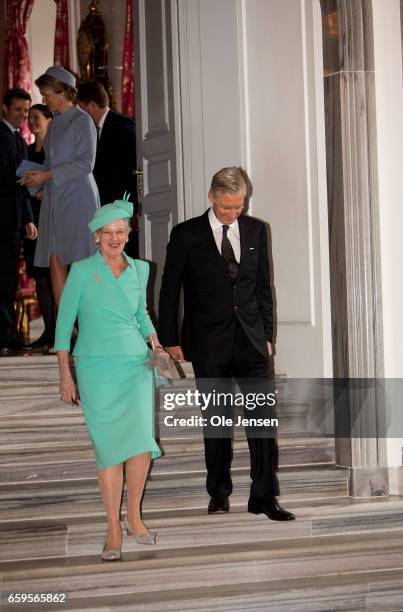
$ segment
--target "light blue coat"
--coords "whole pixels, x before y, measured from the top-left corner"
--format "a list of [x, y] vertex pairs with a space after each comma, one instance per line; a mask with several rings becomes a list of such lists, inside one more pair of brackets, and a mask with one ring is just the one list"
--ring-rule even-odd
[[48, 267], [50, 256], [56, 253], [63, 265], [70, 264], [94, 253], [96, 249], [93, 237], [87, 226], [100, 204], [98, 190], [92, 172], [95, 161], [97, 138], [95, 126], [90, 116], [78, 107], [74, 107], [68, 111], [55, 117], [50, 125], [44, 142], [45, 166], [52, 171], [52, 179], [44, 185], [44, 197], [41, 205], [35, 259], [35, 266]]

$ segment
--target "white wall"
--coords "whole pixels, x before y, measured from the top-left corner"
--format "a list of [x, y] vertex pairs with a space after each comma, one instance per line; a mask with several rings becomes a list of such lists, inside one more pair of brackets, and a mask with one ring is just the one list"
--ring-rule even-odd
[[182, 122], [184, 170], [185, 217], [189, 218], [201, 214], [208, 206], [207, 193], [213, 174], [222, 167], [242, 164], [241, 125], [241, 95], [238, 62], [239, 49], [237, 15], [237, 3], [233, 0], [178, 0], [182, 104], [183, 111]]
[[327, 209], [324, 127], [322, 40], [322, 28], [319, 2], [310, 0], [239, 0], [242, 35], [243, 79], [246, 98], [244, 103], [245, 113], [244, 127], [247, 155], [247, 164], [254, 186], [252, 214], [270, 223], [272, 238], [274, 281], [276, 291], [278, 323], [276, 369], [292, 377], [331, 376], [330, 295], [329, 282]]
[[206, 194], [212, 174], [223, 166], [243, 164], [250, 174], [254, 187], [251, 214], [269, 223], [273, 235], [272, 248], [278, 319], [276, 369], [292, 377], [331, 376], [330, 298], [329, 285], [327, 207], [324, 130], [322, 31], [319, 0], [286, 0], [179, 0], [179, 45], [180, 49], [184, 194], [184, 217], [189, 218], [202, 213], [208, 205]]
[[[373, 0], [375, 64], [375, 84], [378, 150], [378, 169], [380, 213], [381, 254], [385, 376], [389, 378], [403, 378], [403, 289], [402, 274], [403, 252], [403, 207], [402, 203], [403, 187], [403, 156], [402, 152], [403, 134], [403, 102], [400, 12], [400, 0]], [[388, 438], [388, 465], [401, 465], [401, 450], [403, 440], [395, 438]], [[392, 437], [397, 430], [392, 422], [390, 433]], [[401, 405], [396, 405], [394, 411], [401, 413]]]
[[56, 5], [54, 0], [37, 0], [34, 4], [27, 30], [27, 40], [29, 49], [31, 66], [32, 80], [32, 97], [33, 103], [38, 103], [42, 101], [38, 88], [34, 84], [35, 79], [45, 72], [48, 67], [53, 65], [54, 41], [56, 18]]

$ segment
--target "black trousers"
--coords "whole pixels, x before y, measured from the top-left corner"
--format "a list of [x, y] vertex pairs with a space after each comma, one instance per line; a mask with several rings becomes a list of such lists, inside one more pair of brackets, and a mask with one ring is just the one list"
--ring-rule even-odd
[[13, 228], [0, 227], [0, 347], [10, 341], [15, 339], [16, 335], [15, 326], [15, 315], [14, 306], [15, 296], [18, 280], [18, 263], [20, 243], [20, 231]]
[[[233, 345], [231, 355], [223, 359], [218, 355], [208, 355], [192, 360], [198, 391], [206, 393], [228, 393], [233, 387], [234, 380], [245, 397], [249, 393], [270, 393], [273, 388], [273, 382], [270, 378], [269, 361], [252, 344], [237, 319], [234, 323]], [[278, 469], [278, 450], [276, 438], [272, 430], [259, 428], [259, 430], [247, 427], [246, 432], [250, 456], [250, 474], [252, 482], [250, 496], [259, 498], [279, 496], [279, 487], [276, 473]], [[210, 496], [229, 496], [232, 492], [231, 466], [232, 456], [232, 439], [233, 427], [213, 427], [209, 426], [204, 428], [205, 457], [207, 472], [206, 488]], [[217, 421], [221, 417], [230, 417], [233, 413], [232, 406], [215, 404], [202, 411], [209, 424], [213, 415]], [[244, 409], [244, 417], [273, 416], [275, 408], [264, 407], [249, 411]]]

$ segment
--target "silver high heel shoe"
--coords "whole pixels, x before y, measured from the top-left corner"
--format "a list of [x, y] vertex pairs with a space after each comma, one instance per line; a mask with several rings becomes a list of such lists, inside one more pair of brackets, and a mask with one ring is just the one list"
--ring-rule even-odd
[[116, 561], [121, 559], [121, 548], [113, 549], [106, 550], [106, 542], [105, 544], [101, 556], [102, 560], [107, 561]]
[[126, 531], [128, 536], [133, 536], [138, 544], [143, 544], [152, 545], [156, 544], [156, 535], [148, 529], [146, 533], [142, 533], [138, 534], [134, 532], [126, 516], [123, 522]]

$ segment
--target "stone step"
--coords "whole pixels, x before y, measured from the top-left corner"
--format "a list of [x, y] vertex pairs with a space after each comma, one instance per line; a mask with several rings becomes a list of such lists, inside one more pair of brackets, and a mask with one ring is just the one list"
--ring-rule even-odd
[[[276, 409], [276, 416], [278, 424], [275, 428], [276, 432], [280, 435], [290, 436], [297, 435], [323, 435], [323, 433], [314, 421], [310, 417], [310, 408], [308, 404], [285, 401], [281, 400]], [[197, 407], [185, 406], [178, 408], [171, 412], [164, 410], [162, 405], [156, 407], [156, 422], [157, 434], [161, 437], [167, 437], [183, 435], [192, 435], [201, 433], [203, 428], [197, 419], [194, 426], [192, 421], [192, 417], [198, 418], [205, 417], [205, 413], [200, 411]], [[243, 425], [238, 425], [238, 417], [243, 418], [242, 410], [239, 408], [234, 410], [233, 417], [235, 436], [243, 433], [244, 429]], [[253, 417], [253, 412], [247, 414]], [[181, 421], [175, 421], [172, 419], [181, 419]], [[175, 423], [174, 427], [171, 423]]]
[[[8, 453], [0, 454], [0, 483], [23, 482], [42, 482], [48, 480], [59, 480], [75, 478], [79, 475], [83, 477], [95, 474], [95, 462], [92, 449], [86, 451], [78, 449], [75, 453], [70, 450], [70, 455], [66, 458], [66, 451], [56, 448], [54, 452]], [[202, 440], [191, 440], [179, 439], [162, 441], [161, 446], [164, 454], [152, 464], [152, 474], [205, 471], [204, 458], [204, 444]], [[333, 465], [335, 457], [335, 447], [333, 439], [287, 439], [279, 440], [280, 466], [303, 465]], [[249, 450], [246, 440], [235, 440], [233, 444], [234, 459], [232, 466], [236, 468], [249, 468]]]
[[[63, 416], [67, 418], [73, 415], [82, 415], [82, 410], [80, 406], [70, 406], [61, 401], [57, 384], [53, 383], [33, 381], [29, 383], [4, 385], [2, 388], [4, 392], [8, 389], [9, 397], [0, 397], [0, 421], [5, 424], [9, 423], [17, 426], [22, 419], [34, 415], [40, 417], [44, 423], [52, 423], [54, 418]], [[156, 403], [156, 410], [162, 422], [167, 417], [177, 417], [204, 416], [204, 412], [197, 406], [188, 405], [178, 406], [171, 410], [165, 407], [163, 397], [158, 396]], [[277, 407], [277, 418], [279, 419], [297, 416], [302, 419], [307, 417], [311, 411], [308, 404], [302, 402], [279, 400]], [[234, 415], [241, 414], [241, 408], [235, 408]]]
[[[9, 397], [29, 397], [33, 394], [58, 395], [57, 391], [59, 381], [57, 355], [31, 355], [8, 357], [0, 357], [0, 401]], [[159, 388], [158, 393], [162, 399], [166, 393], [173, 394], [182, 393], [196, 388], [195, 381], [191, 364], [187, 363], [179, 366], [178, 373], [179, 378], [171, 381], [168, 385]], [[284, 386], [287, 378], [282, 374], [277, 374], [274, 379], [276, 389], [279, 399], [283, 398]], [[70, 359], [73, 371], [74, 371], [74, 360]]]
[[80, 421], [75, 424], [67, 424], [61, 421], [53, 427], [49, 428], [36, 425], [36, 422], [30, 424], [26, 423], [22, 426], [14, 428], [2, 428], [0, 434], [0, 463], [3, 456], [12, 453], [16, 453], [37, 452], [53, 450], [79, 450], [83, 448], [89, 448], [90, 444], [87, 430], [80, 416]]
[[20, 397], [16, 397], [9, 399], [4, 399], [0, 400], [0, 422], [2, 427], [8, 426], [13, 427], [23, 426], [29, 419], [35, 419], [35, 423], [40, 424], [49, 425], [56, 424], [57, 420], [63, 418], [67, 424], [70, 419], [77, 417], [83, 422], [83, 415], [81, 406], [77, 405], [70, 406], [61, 401], [58, 392], [57, 395], [48, 396], [44, 394], [35, 396]]
[[226, 611], [231, 612], [241, 612], [257, 610], [271, 612], [335, 612], [339, 611], [360, 612], [372, 610], [374, 612], [395, 612], [403, 608], [403, 572], [399, 570], [381, 571], [376, 570], [363, 573], [323, 576], [315, 578], [284, 579], [253, 583], [249, 589], [245, 584], [226, 586], [205, 586], [201, 589], [180, 588], [151, 593], [131, 595], [115, 595], [108, 597], [83, 598], [78, 602], [72, 599], [63, 609], [80, 611], [127, 612], [133, 611], [152, 612], [190, 612], [202, 610], [208, 612]]
[[[103, 508], [94, 474], [92, 476], [61, 481], [12, 483], [0, 485], [0, 524], [6, 523], [12, 515], [15, 520], [27, 519], [27, 515], [34, 520], [40, 518], [45, 519], [70, 516], [81, 517], [103, 516]], [[147, 483], [143, 506], [144, 511], [158, 512], [160, 516], [174, 512], [183, 514], [196, 509], [204, 510], [207, 504], [207, 495], [205, 491], [205, 475], [198, 472], [186, 474], [171, 474], [151, 475]], [[348, 470], [340, 468], [294, 468], [281, 470], [279, 476], [282, 498], [287, 501], [344, 498], [348, 495]], [[235, 494], [231, 497], [234, 508], [244, 503], [249, 494], [250, 480], [248, 473], [241, 469], [234, 469], [233, 476]]]
[[[60, 423], [71, 424], [85, 424], [80, 407], [66, 407], [71, 409], [61, 411], [61, 403], [59, 399], [54, 407], [46, 398], [36, 398], [41, 400], [39, 405], [31, 405], [28, 410], [23, 410], [16, 414], [4, 414], [0, 414], [0, 423], [3, 431], [7, 429], [8, 434], [26, 429], [30, 425], [46, 428], [58, 427]], [[191, 411], [185, 407], [173, 415], [160, 411], [157, 405], [155, 422], [169, 436], [174, 435], [198, 432], [202, 431], [202, 427], [198, 426], [188, 425], [174, 421], [173, 419], [182, 419], [189, 420], [193, 417], [205, 417], [195, 410]], [[279, 406], [281, 413], [277, 416], [279, 432], [294, 429], [298, 432], [307, 432], [307, 423], [308, 409], [306, 405], [288, 404], [284, 403]], [[19, 398], [13, 398], [7, 407], [8, 411], [13, 410], [17, 411], [20, 407]], [[238, 416], [244, 417], [235, 413], [232, 420], [237, 424]], [[242, 425], [235, 425], [234, 430], [243, 429]], [[34, 423], [28, 419], [35, 419]]]
[[[20, 440], [18, 444], [11, 444], [4, 441], [0, 447], [0, 467], [10, 467], [24, 465], [30, 470], [29, 466], [68, 463], [93, 462], [93, 452], [88, 436], [84, 435], [74, 440], [67, 439], [64, 443], [60, 438], [55, 442], [38, 439], [34, 441], [30, 439]], [[278, 443], [280, 452], [279, 462], [281, 466], [293, 465], [333, 464], [335, 459], [335, 444], [333, 438], [292, 438], [279, 436]], [[203, 442], [198, 438], [173, 438], [159, 441], [166, 458], [178, 454], [185, 455], [198, 453], [202, 465], [204, 453]], [[244, 438], [234, 439], [233, 448], [246, 448], [247, 444]], [[157, 463], [165, 462], [165, 458], [162, 456]]]
[[0, 372], [9, 372], [11, 377], [15, 373], [16, 376], [20, 372], [24, 372], [29, 379], [32, 375], [32, 372], [40, 372], [48, 370], [53, 370], [57, 376], [58, 368], [58, 363], [56, 354], [43, 355], [39, 354], [28, 354], [28, 353], [22, 356], [0, 356]]
[[[390, 532], [403, 530], [403, 498], [364, 501], [357, 503], [345, 499], [331, 502], [324, 501], [311, 505], [304, 502], [294, 502], [286, 507], [296, 513], [297, 520], [289, 523], [278, 523], [261, 516], [247, 514], [245, 501], [237, 506], [231, 505], [231, 512], [227, 515], [207, 515], [206, 508], [184, 515], [168, 514], [151, 517], [145, 512], [145, 519], [149, 527], [158, 533], [156, 550], [191, 547], [195, 545], [208, 546], [212, 544], [245, 543], [280, 540], [295, 540], [299, 538], [348, 534]], [[33, 559], [93, 555], [97, 556], [102, 547], [106, 531], [105, 517], [100, 516], [92, 519], [85, 517], [68, 517], [45, 520], [10, 520], [0, 525], [0, 562]], [[145, 550], [134, 539], [124, 536], [124, 553]]]
[[[15, 467], [21, 467], [20, 474], [26, 466], [27, 478], [42, 468], [52, 470], [52, 465], [60, 472], [59, 464], [70, 464], [79, 463], [83, 465], [87, 463], [93, 465], [94, 456], [89, 438], [85, 429], [79, 431], [65, 427], [61, 427], [56, 435], [51, 437], [41, 436], [38, 432], [34, 432], [34, 437], [27, 432], [14, 438], [12, 442], [6, 439], [0, 440], [0, 474], [11, 468], [13, 472]], [[305, 466], [312, 465], [334, 464], [335, 458], [335, 449], [334, 438], [291, 438], [279, 436], [278, 442], [279, 450], [279, 466], [301, 465]], [[204, 447], [201, 436], [190, 438], [186, 437], [159, 440], [159, 444], [163, 455], [156, 461], [154, 470], [157, 472], [171, 462], [185, 465], [195, 465], [191, 469], [204, 469]], [[244, 436], [239, 435], [233, 442], [233, 451], [247, 449], [247, 443]]]
[[[277, 601], [281, 603], [280, 592], [284, 603], [297, 598], [289, 587], [298, 581], [306, 587], [310, 581], [314, 588], [321, 582], [321, 586], [342, 572], [344, 577], [367, 583], [379, 573], [395, 585], [395, 604], [401, 595], [403, 564], [403, 530], [391, 532], [348, 535], [311, 537], [283, 540], [263, 540], [251, 542], [219, 542], [205, 545], [196, 541], [191, 546], [126, 552], [119, 563], [110, 564], [102, 563], [97, 555], [78, 556], [67, 559], [49, 559], [1, 564], [3, 598], [8, 592], [43, 593], [51, 592], [68, 594], [71, 606], [84, 610], [83, 604], [96, 598], [132, 596], [135, 604], [148, 599], [148, 603], [180, 600], [179, 593], [184, 594], [185, 586], [189, 601], [203, 597], [213, 610], [214, 596], [226, 591], [227, 596], [271, 591], [278, 594]], [[323, 589], [322, 604], [330, 595]], [[393, 595], [390, 587], [386, 589], [389, 598]], [[322, 607], [321, 610], [335, 609]], [[380, 610], [389, 609], [381, 606]]]
[[[0, 461], [2, 455], [11, 453], [35, 451], [42, 452], [54, 448], [55, 444], [62, 445], [65, 450], [82, 449], [82, 444], [88, 444], [88, 435], [80, 407], [63, 405], [59, 400], [54, 405], [49, 398], [37, 397], [28, 400], [15, 397], [5, 403], [0, 402]], [[308, 414], [306, 405], [285, 404], [280, 406], [281, 414], [277, 431], [279, 437], [290, 437], [323, 436], [322, 432], [315, 432], [308, 428]], [[156, 436], [162, 439], [195, 438], [201, 438], [203, 427], [184, 426], [168, 427], [163, 424], [166, 415], [157, 410], [156, 419]], [[235, 426], [234, 431], [235, 438], [244, 439], [244, 426]], [[186, 413], [186, 408], [177, 414], [179, 418]]]
[[[334, 465], [335, 461], [335, 442], [334, 438], [297, 437], [279, 436], [278, 440], [279, 454], [279, 467], [294, 466]], [[177, 439], [164, 439], [160, 440], [160, 445], [165, 455], [158, 459], [154, 464], [156, 469], [158, 469], [158, 464], [171, 461], [171, 457], [176, 462], [179, 458], [183, 463], [185, 467], [188, 462], [195, 461], [196, 457], [204, 470], [204, 444], [200, 437], [197, 439], [181, 438]], [[244, 465], [249, 466], [249, 457], [248, 444], [244, 435], [235, 438], [233, 445], [234, 454], [243, 450], [246, 463]]]
[[53, 398], [55, 401], [59, 394], [59, 384], [53, 381], [43, 382], [39, 379], [36, 381], [29, 382], [23, 381], [0, 383], [0, 403], [10, 401], [14, 401], [15, 399], [34, 398]]
[[19, 465], [25, 465], [27, 466], [41, 464], [47, 464], [84, 462], [88, 461], [93, 462], [93, 451], [88, 440], [79, 447], [75, 447], [72, 443], [65, 449], [63, 445], [53, 444], [49, 448], [45, 445], [40, 448], [38, 446], [26, 445], [14, 448], [0, 448], [0, 466], [12, 468]]
[[[56, 354], [43, 355], [31, 353], [27, 353], [21, 356], [5, 357], [7, 356], [0, 356], [0, 388], [2, 383], [7, 383], [10, 381], [22, 381], [26, 382], [42, 380], [51, 380], [54, 382], [58, 382], [58, 363]], [[188, 388], [195, 389], [195, 380], [191, 362], [181, 364], [177, 364], [176, 367], [178, 374], [178, 378], [170, 381], [164, 386], [160, 388], [162, 393], [166, 392], [170, 392], [175, 389]], [[280, 390], [286, 382], [287, 378], [284, 374], [276, 373], [275, 377], [276, 385]], [[74, 358], [71, 357], [71, 365], [74, 372]]]

